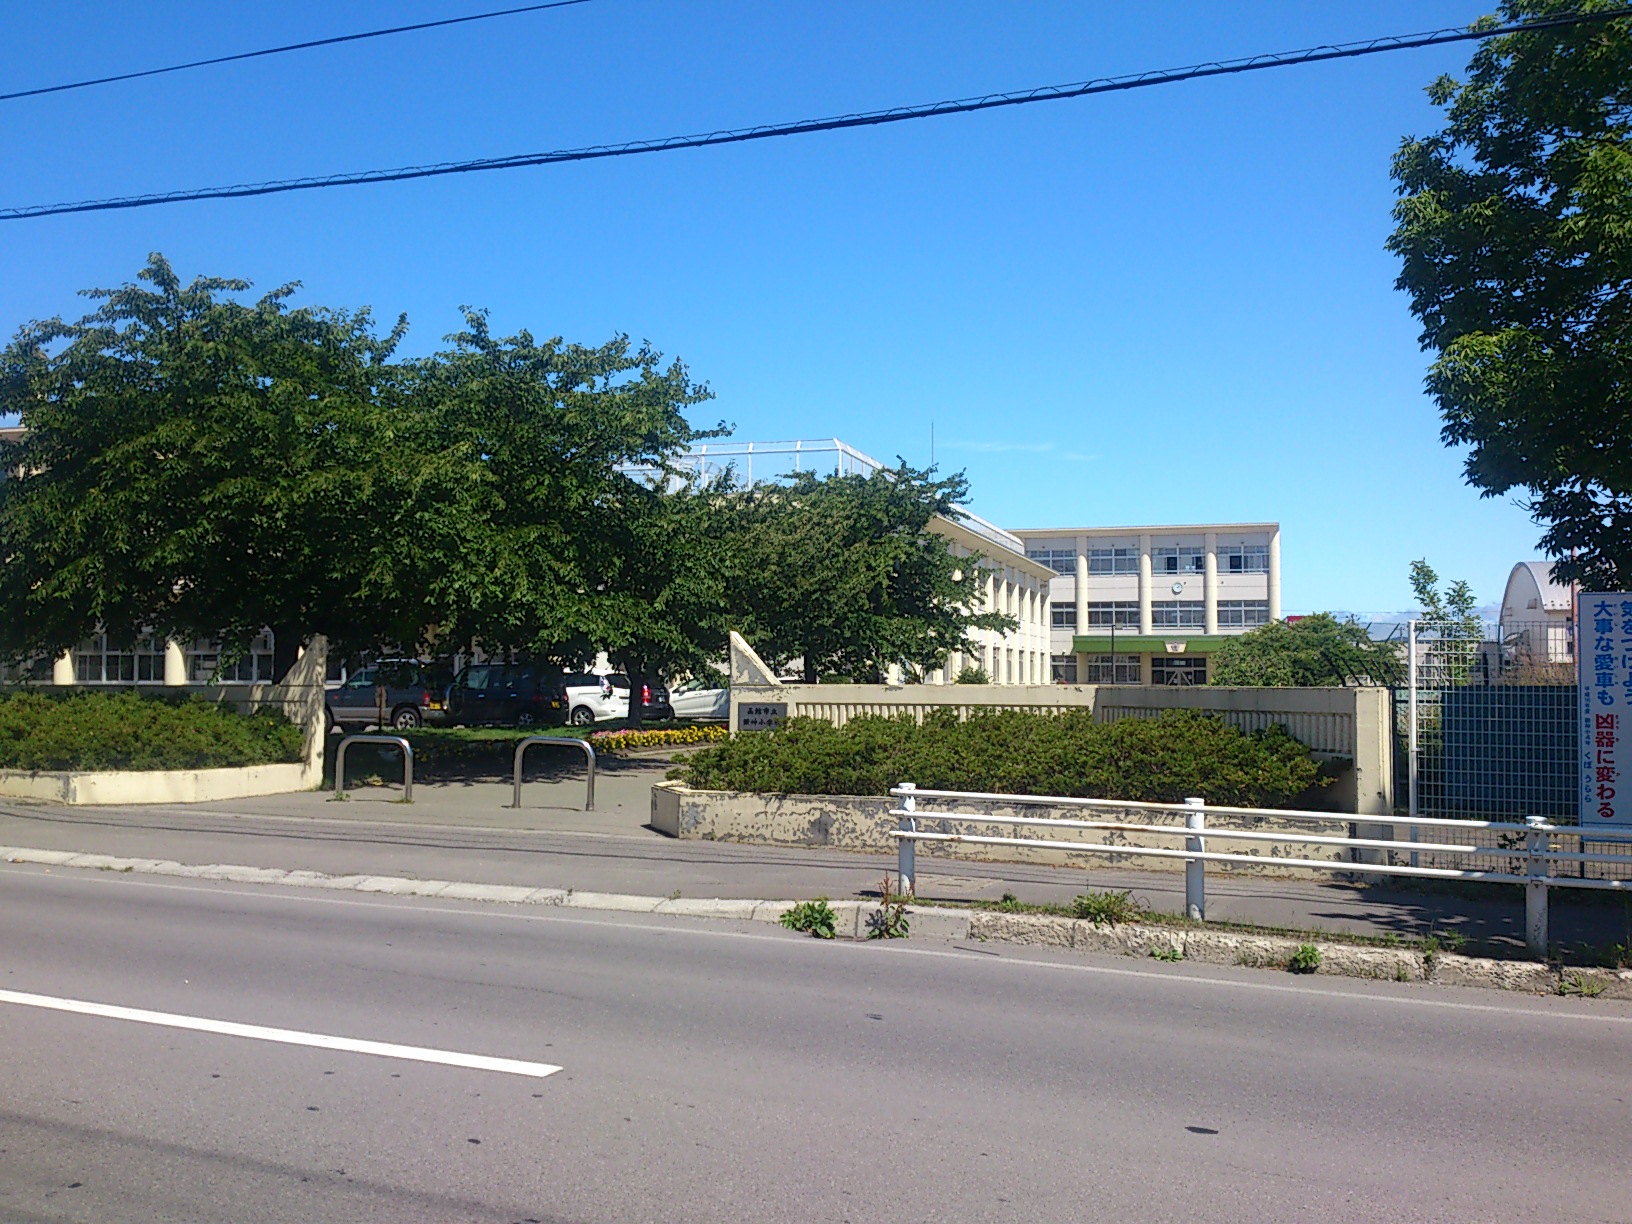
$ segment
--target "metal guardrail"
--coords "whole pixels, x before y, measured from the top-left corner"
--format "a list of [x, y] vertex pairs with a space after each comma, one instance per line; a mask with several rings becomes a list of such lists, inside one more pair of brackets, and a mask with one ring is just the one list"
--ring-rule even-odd
[[412, 803], [414, 753], [411, 745], [404, 737], [373, 734], [358, 734], [343, 737], [337, 749], [335, 764], [335, 794], [336, 798], [345, 796], [344, 777], [345, 754], [349, 745], [355, 743], [372, 743], [398, 746], [402, 750], [404, 763], [403, 803]]
[[585, 740], [568, 737], [532, 736], [523, 739], [516, 745], [513, 767], [513, 801], [511, 807], [517, 809], [521, 808], [523, 755], [528, 747], [540, 744], [556, 744], [573, 746], [582, 749], [586, 757], [587, 771], [586, 812], [594, 811], [594, 801], [596, 770], [596, 755], [591, 745]]
[[[1186, 861], [1186, 909], [1192, 919], [1205, 920], [1205, 864], [1211, 862], [1295, 867], [1347, 874], [1409, 876], [1525, 885], [1526, 891], [1526, 943], [1533, 955], [1545, 956], [1548, 944], [1548, 889], [1585, 888], [1632, 893], [1632, 879], [1603, 879], [1551, 874], [1551, 864], [1609, 863], [1632, 869], [1632, 854], [1578, 853], [1552, 850], [1553, 834], [1580, 835], [1579, 827], [1555, 825], [1538, 816], [1519, 823], [1213, 806], [1193, 797], [1181, 805], [1117, 800], [922, 790], [905, 782], [889, 792], [901, 802], [890, 814], [898, 818], [898, 868], [902, 893], [915, 892], [917, 843], [957, 843], [1058, 849], [1096, 854], [1177, 858]], [[1106, 819], [1059, 819], [920, 809], [921, 802], [975, 803], [1160, 813], [1185, 817], [1182, 827]], [[1039, 837], [1012, 837], [923, 831], [917, 826], [920, 820], [1074, 832], [1097, 831], [1185, 838], [1183, 849]], [[1399, 853], [1414, 864], [1282, 857], [1205, 849], [1207, 837], [1225, 841], [1293, 845], [1321, 845]], [[1251, 820], [1276, 819], [1315, 823], [1407, 826], [1413, 840], [1239, 828], [1209, 823], [1208, 816]], [[1426, 828], [1480, 829], [1524, 837], [1523, 847], [1489, 847], [1414, 840]], [[1522, 871], [1415, 866], [1415, 853], [1428, 850], [1522, 866]]]

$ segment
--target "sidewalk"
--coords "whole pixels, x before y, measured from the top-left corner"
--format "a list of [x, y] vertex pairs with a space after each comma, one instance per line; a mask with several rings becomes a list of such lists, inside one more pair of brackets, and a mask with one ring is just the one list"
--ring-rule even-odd
[[[328, 793], [308, 793], [198, 805], [81, 808], [0, 800], [0, 844], [8, 846], [349, 875], [380, 875], [663, 897], [756, 899], [857, 898], [876, 896], [883, 874], [895, 869], [895, 857], [669, 839], [648, 828], [649, 786], [665, 773], [661, 764], [631, 763], [601, 772], [595, 812], [583, 813], [582, 772], [526, 784], [523, 809], [510, 809], [511, 787], [497, 782], [416, 785], [413, 805], [400, 804], [398, 788], [358, 789], [349, 802], [332, 802]], [[1523, 897], [1491, 899], [1392, 888], [1233, 876], [1215, 870], [1208, 873], [1208, 916], [1211, 920], [1372, 935], [1455, 931], [1473, 942], [1523, 947]], [[929, 900], [997, 900], [1009, 892], [1026, 902], [1066, 902], [1088, 889], [1128, 889], [1153, 910], [1183, 912], [1183, 874], [1102, 869], [1086, 857], [1083, 868], [949, 861], [919, 849], [919, 895]], [[1627, 942], [1624, 905], [1555, 892], [1551, 901], [1555, 943]]]

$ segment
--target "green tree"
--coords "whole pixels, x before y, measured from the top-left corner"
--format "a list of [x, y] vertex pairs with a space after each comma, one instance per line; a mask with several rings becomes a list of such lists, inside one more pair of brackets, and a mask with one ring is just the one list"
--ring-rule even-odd
[[1209, 659], [1210, 685], [1258, 687], [1321, 687], [1386, 685], [1398, 682], [1403, 664], [1396, 645], [1371, 639], [1366, 627], [1351, 619], [1340, 621], [1327, 612], [1288, 621], [1273, 621], [1227, 641]]
[[[1437, 355], [1426, 382], [1442, 414], [1444, 443], [1469, 446], [1465, 478], [1487, 497], [1522, 490], [1559, 580], [1612, 590], [1632, 585], [1632, 22], [1622, 18], [1505, 35], [1485, 41], [1472, 58], [1466, 83], [1441, 76], [1427, 91], [1448, 116], [1444, 131], [1404, 141], [1392, 165], [1400, 196], [1388, 248], [1403, 260], [1397, 286], [1410, 294], [1424, 348]], [[1500, 15], [1506, 21], [1619, 8], [1618, 0], [1504, 0]]]
[[729, 596], [732, 494], [724, 481], [700, 486], [685, 480], [663, 482], [625, 477], [604, 504], [604, 528], [597, 536], [598, 546], [588, 564], [597, 596], [591, 603], [587, 634], [629, 678], [631, 685], [630, 722], [637, 727], [643, 722], [642, 687], [648, 680], [707, 669], [726, 654], [733, 604]]
[[19, 414], [27, 432], [0, 460], [14, 474], [0, 488], [0, 652], [12, 658], [65, 651], [102, 625], [114, 640], [130, 644], [149, 631], [178, 639], [219, 638], [231, 653], [269, 626], [275, 633], [275, 672], [282, 677], [302, 644], [319, 632], [340, 643], [417, 638], [425, 613], [417, 594], [426, 554], [416, 546], [419, 528], [439, 512], [454, 473], [445, 456], [417, 448], [396, 393], [391, 355], [407, 324], [378, 335], [369, 314], [289, 306], [293, 283], [245, 304], [246, 281], [203, 277], [184, 285], [162, 256], [152, 255], [133, 285], [86, 293], [102, 305], [76, 323], [53, 319], [24, 326], [0, 357], [0, 415]]
[[826, 672], [877, 682], [892, 664], [919, 671], [943, 665], [950, 652], [966, 649], [970, 629], [1011, 629], [1016, 621], [1005, 614], [981, 611], [982, 558], [975, 556], [955, 557], [930, 525], [937, 516], [956, 521], [969, 487], [961, 474], [939, 479], [905, 464], [870, 474], [820, 477], [806, 471], [783, 483], [758, 485], [741, 498], [737, 513], [733, 606], [740, 610], [747, 635], [772, 667], [802, 658], [806, 680], [813, 682]]
[[1425, 642], [1423, 659], [1432, 667], [1447, 674], [1450, 680], [1460, 681], [1466, 678], [1480, 652], [1484, 636], [1484, 622], [1475, 610], [1475, 598], [1469, 585], [1463, 580], [1453, 581], [1442, 593], [1438, 574], [1424, 558], [1411, 563], [1409, 580], [1416, 598], [1422, 607], [1424, 624], [1419, 631]]
[[526, 331], [504, 338], [492, 336], [485, 313], [467, 309], [465, 330], [447, 338], [453, 347], [412, 364], [410, 393], [433, 449], [458, 455], [467, 468], [458, 511], [436, 526], [438, 551], [455, 559], [427, 582], [445, 641], [576, 666], [604, 646], [624, 649], [664, 614], [649, 605], [662, 601], [666, 581], [689, 564], [673, 552], [688, 535], [676, 536], [667, 555], [657, 523], [671, 508], [622, 471], [633, 464], [664, 474], [673, 455], [695, 439], [719, 433], [692, 430], [683, 410], [712, 396], [706, 387], [692, 382], [684, 365], [620, 335], [598, 347], [567, 343], [560, 336], [539, 341]]

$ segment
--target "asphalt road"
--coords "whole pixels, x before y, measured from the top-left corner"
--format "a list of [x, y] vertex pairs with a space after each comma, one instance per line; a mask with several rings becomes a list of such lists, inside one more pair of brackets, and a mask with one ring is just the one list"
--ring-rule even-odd
[[[0, 876], [0, 1104], [0, 1219], [7, 1221], [508, 1222], [1137, 1221], [1622, 1221], [1632, 1217], [1624, 1173], [1632, 1086], [1632, 1006], [1620, 1004], [1048, 955], [1032, 950], [924, 943], [831, 944], [760, 927], [305, 893], [7, 866]], [[560, 1066], [543, 1078], [48, 1009], [18, 994]]]

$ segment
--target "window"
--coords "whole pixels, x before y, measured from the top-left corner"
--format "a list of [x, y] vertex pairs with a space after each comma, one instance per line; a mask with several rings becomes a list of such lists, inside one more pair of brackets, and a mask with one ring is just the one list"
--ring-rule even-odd
[[1027, 549], [1026, 556], [1031, 560], [1047, 566], [1059, 574], [1074, 575], [1076, 570], [1076, 555], [1075, 548], [1036, 547]]
[[1268, 573], [1268, 562], [1269, 550], [1267, 545], [1225, 545], [1219, 547], [1217, 551], [1219, 573], [1235, 574], [1250, 573]]
[[1114, 601], [1112, 602], [1092, 602], [1088, 604], [1088, 626], [1093, 627], [1110, 627], [1138, 629], [1140, 622], [1138, 601]]
[[132, 651], [123, 651], [111, 644], [105, 634], [99, 634], [73, 650], [75, 681], [83, 684], [162, 683], [164, 679], [164, 644], [147, 639], [139, 642]]
[[1056, 654], [1050, 656], [1051, 681], [1058, 683], [1073, 684], [1078, 682], [1077, 660], [1075, 654]]
[[1050, 605], [1051, 627], [1055, 629], [1069, 629], [1074, 630], [1077, 626], [1076, 608], [1074, 603], [1055, 602]]
[[1087, 655], [1087, 670], [1083, 679], [1085, 683], [1098, 684], [1142, 684], [1140, 655]]
[[195, 642], [187, 651], [188, 680], [195, 683], [257, 682], [270, 683], [273, 679], [273, 642], [271, 632], [265, 631], [252, 641], [248, 650], [229, 663], [225, 661], [219, 643], [208, 641]]
[[1171, 601], [1156, 601], [1152, 605], [1152, 628], [1202, 628], [1206, 625], [1203, 601]]
[[1218, 604], [1218, 624], [1220, 628], [1231, 627], [1253, 627], [1265, 625], [1269, 620], [1268, 602], [1264, 600], [1220, 600]]
[[1153, 548], [1152, 552], [1152, 566], [1154, 574], [1202, 573], [1205, 569], [1205, 551], [1199, 547], [1189, 546]]
[[1139, 549], [1132, 547], [1114, 547], [1110, 548], [1089, 548], [1089, 574], [1137, 574], [1139, 570]]
[[1190, 686], [1206, 685], [1206, 665], [1204, 659], [1161, 656], [1152, 658], [1152, 684], [1159, 685]]

